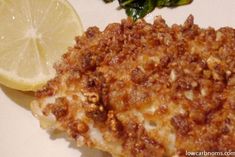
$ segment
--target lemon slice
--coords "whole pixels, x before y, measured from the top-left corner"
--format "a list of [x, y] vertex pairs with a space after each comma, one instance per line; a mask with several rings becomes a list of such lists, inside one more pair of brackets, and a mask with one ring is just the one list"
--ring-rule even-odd
[[0, 83], [12, 88], [25, 91], [35, 90], [37, 89], [48, 80], [52, 78], [55, 74], [55, 70], [53, 69], [53, 65], [67, 49], [70, 46], [74, 45], [74, 37], [82, 34], [83, 30], [79, 17], [69, 3], [65, 0], [0, 0], [0, 75]]

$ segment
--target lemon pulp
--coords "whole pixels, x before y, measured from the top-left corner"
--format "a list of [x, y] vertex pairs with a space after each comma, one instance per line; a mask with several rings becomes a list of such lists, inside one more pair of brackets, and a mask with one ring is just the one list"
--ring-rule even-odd
[[0, 21], [1, 25], [0, 30], [0, 83], [12, 88], [25, 91], [34, 90], [38, 89], [44, 83], [55, 75], [55, 70], [53, 69], [53, 65], [66, 50], [68, 46], [72, 46], [74, 43], [74, 37], [82, 34], [83, 30], [79, 17], [69, 3], [65, 0], [0, 0]]

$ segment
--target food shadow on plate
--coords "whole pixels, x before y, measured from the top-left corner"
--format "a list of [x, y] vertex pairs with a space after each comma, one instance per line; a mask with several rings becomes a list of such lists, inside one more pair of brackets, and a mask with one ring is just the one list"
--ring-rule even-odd
[[24, 92], [9, 88], [2, 85], [0, 85], [0, 89], [2, 89], [2, 92], [11, 100], [15, 103], [22, 107], [23, 108], [27, 110], [30, 110], [30, 104], [34, 99], [34, 93], [32, 92]]
[[50, 134], [50, 137], [52, 140], [61, 139], [67, 140], [65, 141], [69, 143], [69, 148], [75, 149], [79, 151], [81, 154], [81, 156], [79, 157], [111, 157], [111, 155], [109, 155], [109, 154], [96, 149], [92, 149], [84, 146], [79, 148], [77, 147], [75, 142], [74, 141], [69, 139], [65, 133], [62, 133], [57, 132]]

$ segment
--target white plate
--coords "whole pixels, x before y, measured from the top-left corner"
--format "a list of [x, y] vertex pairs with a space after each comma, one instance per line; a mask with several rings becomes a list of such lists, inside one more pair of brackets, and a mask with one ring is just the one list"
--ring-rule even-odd
[[[27, 104], [34, 98], [28, 94], [12, 90], [2, 86], [0, 86], [0, 157], [50, 157], [54, 156], [59, 157], [99, 157], [103, 156], [102, 153], [84, 148], [80, 149], [74, 149], [68, 142], [63, 139], [54, 139], [47, 134], [44, 130], [40, 129], [38, 121], [34, 118], [29, 110]], [[190, 14], [194, 15], [196, 23], [203, 27], [211, 26], [217, 28], [224, 26], [228, 26], [235, 27], [235, 0], [194, 0], [194, 2], [190, 5], [173, 9], [157, 9], [152, 13], [146, 17], [147, 21], [151, 22], [156, 15], [162, 15], [168, 24], [179, 23], [183, 23], [187, 16]], [[110, 4], [105, 4], [100, 0], [69, 0], [79, 14], [84, 25], [85, 29], [90, 26], [99, 26], [102, 30], [108, 23], [117, 22], [126, 16], [123, 10], [118, 11], [116, 9], [118, 5], [117, 2]]]

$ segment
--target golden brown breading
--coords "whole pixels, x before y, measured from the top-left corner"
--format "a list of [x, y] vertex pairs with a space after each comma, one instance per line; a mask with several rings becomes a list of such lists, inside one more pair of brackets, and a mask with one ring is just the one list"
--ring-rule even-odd
[[57, 74], [56, 78], [48, 82], [44, 88], [36, 93], [37, 99], [32, 105], [32, 109], [41, 121], [43, 126], [50, 129], [65, 132], [77, 142], [79, 146], [84, 145], [106, 151], [117, 157], [142, 157], [185, 156], [185, 151], [223, 151], [235, 150], [235, 29], [227, 27], [216, 30], [212, 28], [202, 29], [193, 23], [193, 17], [189, 16], [184, 25], [167, 26], [161, 17], [157, 17], [152, 25], [142, 20], [134, 22], [129, 19], [124, 20], [120, 23], [109, 24], [102, 33], [97, 27], [90, 27], [82, 37], [76, 37], [76, 45], [67, 52], [56, 66]]

